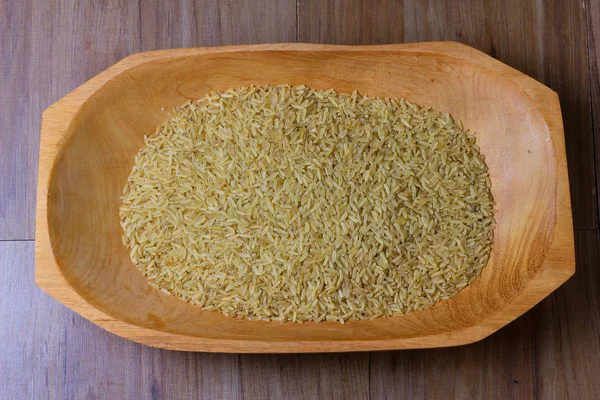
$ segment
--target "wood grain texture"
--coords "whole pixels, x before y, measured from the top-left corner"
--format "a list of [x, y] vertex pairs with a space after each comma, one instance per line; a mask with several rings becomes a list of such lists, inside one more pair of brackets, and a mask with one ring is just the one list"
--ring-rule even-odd
[[573, 278], [551, 296], [542, 302], [532, 313], [534, 328], [533, 337], [535, 345], [535, 379], [540, 399], [593, 398], [600, 392], [600, 380], [598, 379], [600, 368], [600, 240], [598, 230], [576, 231], [576, 240], [578, 272]]
[[[588, 54], [589, 65], [591, 105], [593, 128], [594, 134], [596, 175], [597, 193], [600, 193], [600, 163], [600, 0], [586, 0], [584, 4], [586, 5], [587, 37], [589, 56]], [[600, 197], [598, 200], [600, 205]]]
[[0, 384], [1, 399], [106, 399], [129, 398], [141, 399], [178, 398], [195, 399], [218, 398], [239, 399], [239, 369], [236, 355], [172, 352], [150, 348], [121, 339], [94, 326], [89, 322], [73, 313], [36, 289], [32, 273], [33, 267], [33, 242], [23, 241], [19, 242], [0, 242], [0, 370], [3, 374]]
[[141, 35], [141, 51], [181, 47], [209, 46], [239, 44], [260, 43], [294, 42], [296, 38], [296, 0], [268, 0], [262, 1], [244, 0], [240, 1], [234, 0], [219, 1], [187, 0], [176, 2], [167, 2], [158, 0], [140, 1]]
[[39, 117], [41, 110], [28, 100], [29, 93], [32, 88], [31, 81], [34, 69], [35, 57], [31, 54], [32, 42], [32, 33], [30, 29], [22, 29], [31, 25], [31, 14], [18, 11], [20, 7], [31, 7], [26, 4], [20, 6], [13, 2], [0, 2], [0, 78], [0, 158], [0, 176], [2, 180], [0, 186], [0, 240], [33, 238], [34, 227], [36, 172], [39, 130]]
[[600, 281], [600, 243], [597, 230], [576, 231], [577, 258], [578, 268], [577, 275], [531, 311], [500, 331], [478, 343], [455, 348], [397, 352], [370, 353], [371, 399], [419, 398], [522, 399], [592, 399], [600, 390], [600, 383], [597, 378], [600, 370], [600, 342], [597, 329], [600, 325], [600, 294], [598, 289]]
[[412, 398], [435, 399], [449, 398], [456, 399], [489, 399], [493, 398], [528, 399], [533, 390], [533, 345], [531, 341], [530, 330], [531, 324], [527, 315], [482, 342], [456, 348], [400, 352], [372, 353], [370, 365], [371, 377], [371, 398], [378, 399]]
[[129, 54], [141, 51], [177, 47], [190, 47], [239, 43], [292, 42], [296, 40], [296, 0], [236, 1], [187, 1], [176, 2], [127, 0], [107, 0], [99, 2], [66, 0], [53, 0], [40, 2], [0, 1], [0, 8], [0, 94], [0, 121], [0, 173], [4, 178], [0, 190], [0, 240], [34, 239], [35, 196], [38, 144], [41, 112], [52, 103], [85, 81]]
[[[48, 105], [123, 57], [138, 51], [174, 47], [225, 44], [233, 42], [283, 42], [295, 40], [296, 1], [265, 1], [258, 7], [262, 13], [246, 12], [254, 2], [214, 1], [186, 1], [181, 11], [162, 2], [104, 0], [100, 2], [65, 0], [53, 0], [46, 2], [30, 2], [0, 1], [0, 75], [0, 118], [3, 122], [0, 131], [0, 240], [34, 239], [35, 186], [41, 113]], [[237, 356], [181, 353], [153, 349], [121, 339], [100, 329], [74, 314], [37, 289], [33, 282], [33, 242], [0, 243], [0, 336], [2, 340], [0, 367], [4, 374], [0, 384], [3, 399], [135, 398], [146, 399], [176, 398], [239, 399], [239, 365]]]
[[127, 1], [107, 1], [103, 3], [104, 8], [94, 8], [84, 2], [67, 1], [29, 2], [2, 1], [0, 5], [1, 28], [0, 43], [1, 59], [0, 119], [4, 122], [0, 128], [0, 173], [4, 179], [0, 189], [0, 240], [34, 239], [35, 183], [41, 114], [46, 107], [87, 79], [132, 52], [138, 51], [136, 36], [138, 31], [137, 4]]
[[[88, 79], [132, 52], [162, 48], [258, 42], [294, 42], [296, 23], [276, 29], [278, 23], [295, 19], [295, 2], [276, 9], [282, 2], [252, 2], [268, 4], [259, 14], [251, 10], [245, 15], [236, 14], [233, 1], [166, 2], [130, 0], [25, 2], [0, 1], [0, 121], [0, 239], [33, 239], [37, 144], [42, 110]], [[266, 389], [259, 380], [267, 378], [273, 393], [290, 393], [290, 398], [307, 398], [291, 393], [290, 388], [301, 388], [304, 383], [265, 364], [305, 376], [296, 366], [310, 369], [331, 359], [338, 363], [328, 369], [342, 370], [345, 359], [333, 355], [297, 356], [311, 361], [298, 362], [294, 356], [260, 356], [239, 368], [234, 356], [179, 356], [183, 353], [154, 350], [118, 338], [85, 321], [40, 292], [33, 284], [32, 243], [0, 243], [0, 368], [4, 373], [0, 386], [3, 399], [75, 398], [73, 394], [88, 393], [93, 398], [187, 398], [201, 392], [204, 398], [248, 398], [239, 389], [243, 375], [246, 392], [256, 394]], [[580, 44], [585, 40], [581, 1], [540, 0], [510, 1], [504, 7], [500, 1], [415, 1], [339, 2], [337, 12], [328, 11], [323, 18], [305, 15], [307, 5], [314, 10], [316, 2], [299, 1], [301, 42], [372, 44], [448, 39], [463, 41], [494, 56], [560, 90], [566, 129], [571, 166], [571, 181], [576, 228], [597, 227], [595, 207], [591, 207], [590, 172], [594, 168], [590, 156], [591, 132], [589, 128], [587, 75], [582, 65], [587, 57]], [[514, 398], [595, 398], [598, 369], [598, 294], [600, 285], [597, 232], [575, 232], [579, 271], [564, 288], [512, 324], [482, 342], [460, 348], [401, 352], [371, 353], [371, 398], [424, 398], [424, 392], [477, 399], [511, 398], [526, 381], [526, 389]], [[586, 0], [592, 97], [598, 99], [599, 84], [598, 61], [600, 22], [598, 0]], [[335, 387], [352, 385], [338, 374], [310, 382], [311, 393], [332, 393]], [[97, 364], [93, 380], [76, 375], [76, 366], [88, 367]], [[213, 364], [200, 392], [195, 390], [199, 375]], [[598, 100], [593, 101], [595, 132], [599, 138]], [[92, 360], [82, 348], [98, 343]], [[251, 21], [268, 33], [257, 37]], [[169, 373], [169, 368], [188, 373], [180, 378]], [[346, 28], [338, 14], [354, 23]], [[218, 16], [237, 19], [218, 23]], [[320, 1], [325, 11], [334, 3]], [[510, 350], [513, 346], [523, 350], [521, 355]], [[220, 376], [224, 383], [209, 384]], [[254, 375], [260, 362], [263, 373]], [[96, 386], [109, 389], [105, 396]], [[68, 351], [74, 342], [78, 352]], [[63, 365], [71, 365], [65, 376]]]
[[242, 372], [241, 383], [241, 389], [244, 398], [249, 399], [354, 399], [358, 400], [369, 399], [369, 354], [355, 354], [273, 355], [240, 355], [240, 363]]
[[[562, 122], [556, 94], [540, 83], [467, 46], [450, 42], [369, 47], [343, 47], [308, 45], [277, 45], [169, 50], [134, 55], [113, 66], [57, 102], [44, 112], [41, 141], [36, 248], [36, 276], [39, 287], [93, 322], [121, 336], [153, 346], [183, 350], [241, 352], [311, 352], [436, 347], [470, 343], [489, 335], [533, 306], [574, 273], [573, 238]], [[135, 157], [146, 136], [165, 118], [166, 110], [215, 90], [265, 83], [305, 84], [320, 89], [332, 87], [341, 92], [359, 92], [384, 97], [402, 97], [452, 114], [474, 130], [488, 166], [497, 210], [493, 254], [481, 277], [456, 296], [422, 312], [368, 321], [350, 321], [343, 325], [332, 322], [297, 324], [240, 320], [186, 304], [147, 285], [147, 281], [133, 265], [123, 242], [118, 210], [121, 194]]]
[[461, 0], [429, 0], [379, 1], [377, 7], [371, 7], [372, 3], [364, 0], [343, 1], [335, 0], [299, 0], [299, 41], [338, 44], [381, 44], [385, 43], [451, 40], [468, 44], [529, 75], [553, 89], [559, 94], [563, 112], [568, 159], [573, 161], [569, 167], [575, 229], [594, 229], [598, 227], [598, 217], [594, 167], [594, 145], [591, 128], [588, 68], [586, 50], [585, 16], [581, 1], [549, 1], [493, 0], [483, 1]]
[[402, 1], [392, 0], [379, 1], [375, 8], [370, 0], [327, 0], [323, 1], [315, 0], [299, 0], [298, 5], [298, 42], [352, 45], [389, 44], [405, 42], [404, 37], [404, 6]]

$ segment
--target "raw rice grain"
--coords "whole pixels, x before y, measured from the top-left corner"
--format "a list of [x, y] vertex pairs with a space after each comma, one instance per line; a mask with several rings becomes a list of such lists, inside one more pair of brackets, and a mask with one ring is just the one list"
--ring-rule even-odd
[[302, 86], [281, 85], [261, 87], [245, 87], [212, 94], [175, 109], [170, 119], [160, 126], [139, 152], [124, 191], [119, 215], [132, 260], [153, 286], [200, 306], [240, 318], [285, 321], [339, 321], [385, 317], [425, 308], [450, 297], [475, 279], [489, 260], [493, 238], [494, 214], [488, 171], [473, 135], [448, 115], [398, 99], [384, 99], [315, 90]]

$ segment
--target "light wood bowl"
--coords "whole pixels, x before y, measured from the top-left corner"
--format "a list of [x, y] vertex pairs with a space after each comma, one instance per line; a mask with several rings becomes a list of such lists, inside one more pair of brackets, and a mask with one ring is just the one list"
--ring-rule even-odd
[[[150, 346], [183, 350], [222, 352], [321, 352], [421, 348], [461, 345], [482, 339], [521, 315], [566, 281], [574, 272], [574, 247], [565, 148], [559, 100], [556, 93], [535, 80], [470, 47], [456, 43], [420, 43], [412, 44], [354, 47], [299, 44], [263, 45], [167, 50], [131, 55], [81, 86], [47, 109], [43, 116], [38, 186], [36, 248], [36, 282], [43, 290], [90, 321], [115, 334]], [[134, 266], [122, 241], [118, 212], [122, 190], [144, 138], [167, 118], [167, 110], [214, 90], [272, 83], [304, 84], [318, 89], [334, 88], [340, 92], [358, 91], [372, 96], [399, 97], [443, 111], [463, 121], [475, 133], [490, 170], [493, 195], [497, 203], [497, 225], [492, 257], [480, 277], [456, 296], [427, 309], [402, 316], [366, 321], [306, 323], [302, 324], [240, 320], [195, 307], [150, 287], [142, 274]]]

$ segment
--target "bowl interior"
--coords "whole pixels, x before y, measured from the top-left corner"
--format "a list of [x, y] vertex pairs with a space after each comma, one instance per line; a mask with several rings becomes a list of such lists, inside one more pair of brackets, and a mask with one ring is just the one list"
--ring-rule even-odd
[[[49, 233], [56, 260], [67, 281], [85, 300], [108, 315], [138, 326], [196, 337], [256, 340], [373, 340], [427, 336], [469, 327], [487, 318], [519, 294], [540, 268], [552, 237], [556, 216], [556, 161], [548, 127], [527, 96], [505, 79], [486, 70], [449, 57], [442, 59], [436, 54], [405, 51], [379, 53], [340, 51], [274, 51], [244, 51], [185, 56], [153, 61], [128, 69], [106, 84], [84, 104], [72, 122], [53, 169], [49, 185], [48, 216]], [[490, 169], [493, 196], [497, 204], [495, 239], [491, 260], [478, 279], [450, 300], [440, 302], [430, 309], [401, 316], [370, 321], [353, 321], [343, 324], [322, 322], [301, 324], [245, 321], [226, 317], [217, 312], [202, 310], [152, 288], [132, 263], [123, 244], [118, 212], [122, 190], [144, 137], [153, 133], [156, 126], [166, 119], [168, 110], [190, 99], [196, 99], [211, 91], [267, 83], [303, 84], [320, 89], [334, 88], [340, 92], [358, 91], [372, 96], [399, 97], [449, 113], [474, 132]]]

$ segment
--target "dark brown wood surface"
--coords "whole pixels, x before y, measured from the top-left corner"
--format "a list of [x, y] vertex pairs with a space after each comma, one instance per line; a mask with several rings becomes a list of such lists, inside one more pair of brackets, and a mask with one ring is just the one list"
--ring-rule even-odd
[[[166, 399], [189, 398], [208, 399], [319, 398], [394, 399], [398, 398], [549, 399], [595, 399], [600, 391], [600, 247], [597, 188], [600, 165], [600, 0], [489, 0], [369, 1], [365, 0], [169, 1], [116, 0], [98, 1], [53, 0], [45, 2], [0, 0], [0, 399]], [[304, 42], [350, 44], [377, 44], [454, 39], [478, 48], [546, 84], [559, 93], [565, 124], [577, 253], [577, 273], [570, 281], [515, 322], [481, 342], [457, 348], [373, 353], [306, 355], [231, 355], [173, 352], [144, 347], [109, 334], [69, 311], [36, 288], [33, 278], [34, 203], [40, 116], [44, 108], [129, 53], [162, 48], [269, 42]]]

